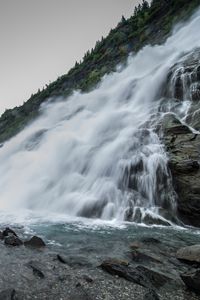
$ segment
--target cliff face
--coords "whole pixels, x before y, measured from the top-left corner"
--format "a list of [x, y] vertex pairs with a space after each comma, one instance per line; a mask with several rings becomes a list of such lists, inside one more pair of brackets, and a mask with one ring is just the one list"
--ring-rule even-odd
[[127, 20], [123, 18], [116, 28], [110, 31], [109, 35], [104, 39], [96, 43], [95, 48], [90, 52], [86, 53], [81, 63], [77, 63], [67, 74], [60, 77], [56, 81], [52, 83], [43, 90], [34, 95], [23, 105], [6, 111], [0, 118], [0, 143], [1, 143], [13, 136], [21, 130], [38, 115], [40, 105], [50, 98], [54, 100], [59, 96], [66, 97], [75, 89], [86, 91], [95, 86], [100, 80], [104, 74], [112, 72], [115, 68], [117, 64], [126, 62], [127, 57], [130, 52], [136, 52], [145, 45], [162, 43], [166, 39], [174, 24], [181, 20], [187, 19], [199, 4], [199, 0], [194, 0], [190, 1], [184, 0], [153, 0], [150, 8], [145, 0], [142, 6], [137, 7], [132, 17]]
[[[199, 112], [200, 106], [200, 49], [197, 49], [196, 51], [188, 55], [180, 62], [173, 67], [168, 77], [168, 81], [166, 89], [166, 97], [165, 101], [169, 100], [174, 102], [171, 114], [166, 114], [162, 122], [163, 141], [169, 156], [169, 167], [172, 173], [174, 188], [177, 194], [177, 206], [179, 217], [186, 223], [196, 226], [200, 226], [200, 143], [200, 132], [199, 134], [200, 124]], [[184, 100], [188, 107], [187, 112], [185, 116], [182, 116], [178, 108]]]

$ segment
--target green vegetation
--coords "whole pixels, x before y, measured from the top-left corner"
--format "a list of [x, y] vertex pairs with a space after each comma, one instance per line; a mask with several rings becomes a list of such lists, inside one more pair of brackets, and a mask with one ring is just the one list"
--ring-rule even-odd
[[112, 29], [107, 37], [98, 41], [93, 49], [85, 54], [82, 61], [76, 64], [67, 74], [60, 77], [54, 82], [48, 85], [41, 91], [39, 90], [36, 94], [31, 96], [29, 100], [21, 106], [6, 111], [0, 118], [0, 142], [7, 140], [18, 132], [39, 114], [39, 108], [41, 104], [49, 98], [56, 99], [56, 96], [63, 96], [67, 97], [74, 89], [78, 89], [83, 92], [87, 92], [95, 86], [105, 74], [114, 71], [117, 64], [121, 63], [125, 64], [127, 57], [130, 52], [136, 52], [147, 44], [155, 44], [162, 43], [167, 37], [175, 23], [181, 20], [186, 20], [199, 5], [199, 0], [153, 0], [150, 6], [147, 1], [143, 0], [142, 4], [135, 8], [133, 15], [127, 20], [123, 17], [115, 29]]

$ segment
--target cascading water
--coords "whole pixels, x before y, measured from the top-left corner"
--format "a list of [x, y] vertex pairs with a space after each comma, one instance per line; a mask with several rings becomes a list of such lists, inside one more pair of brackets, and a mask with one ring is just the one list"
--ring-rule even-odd
[[129, 220], [143, 223], [148, 215], [155, 217], [163, 208], [175, 213], [175, 198], [167, 165], [167, 156], [154, 129], [157, 121], [155, 117], [161, 103], [161, 90], [171, 67], [185, 54], [200, 46], [200, 12], [198, 12], [189, 23], [176, 30], [163, 46], [147, 46], [135, 56], [130, 58], [126, 68], [104, 77], [98, 88], [86, 94], [75, 92], [68, 99], [59, 98], [55, 103], [49, 102], [41, 107], [42, 114], [37, 120], [8, 142], [0, 150], [0, 209], [3, 214], [7, 213], [19, 215], [25, 211], [51, 216], [51, 212], [58, 216], [75, 217], [99, 218], [105, 220]]

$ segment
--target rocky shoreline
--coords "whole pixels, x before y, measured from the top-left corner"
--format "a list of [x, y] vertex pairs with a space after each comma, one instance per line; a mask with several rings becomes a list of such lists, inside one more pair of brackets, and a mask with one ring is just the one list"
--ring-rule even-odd
[[[200, 280], [200, 245], [192, 245], [187, 242], [183, 242], [184, 247], [179, 247], [170, 245], [167, 247], [160, 239], [145, 236], [141, 236], [137, 241], [133, 239], [131, 243], [126, 245], [122, 258], [117, 257], [112, 257], [112, 253], [105, 260], [105, 257], [100, 258], [99, 263], [93, 263], [90, 259], [91, 254], [88, 250], [88, 259], [77, 256], [71, 257], [67, 252], [63, 251], [59, 252], [47, 244], [39, 237], [32, 237], [27, 241], [20, 237], [24, 234], [20, 231], [20, 236], [15, 229], [5, 228], [1, 233], [1, 239], [0, 246], [1, 252], [0, 300], [21, 300], [36, 299], [43, 300], [47, 299], [62, 300], [106, 300], [122, 299], [154, 300], [175, 299], [194, 300], [199, 299], [200, 289], [198, 284]], [[18, 242], [13, 243], [14, 240]]]

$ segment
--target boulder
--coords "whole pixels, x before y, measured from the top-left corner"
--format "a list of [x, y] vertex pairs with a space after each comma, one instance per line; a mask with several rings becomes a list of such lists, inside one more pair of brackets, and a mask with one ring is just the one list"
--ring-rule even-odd
[[47, 246], [46, 245], [43, 240], [39, 237], [35, 236], [34, 236], [29, 240], [24, 242], [25, 247], [26, 246], [38, 248], [43, 247]]
[[198, 270], [193, 270], [189, 272], [185, 273], [184, 273], [180, 275], [183, 281], [188, 288], [193, 291], [200, 294], [200, 269], [196, 269]]
[[5, 237], [4, 243], [6, 244], [4, 245], [15, 246], [19, 246], [23, 245], [23, 243], [19, 238], [14, 235], [10, 235], [10, 236]]
[[191, 246], [190, 246], [179, 249], [176, 254], [177, 259], [190, 263], [200, 263], [200, 244], [195, 245]]
[[158, 257], [158, 256], [153, 254], [146, 250], [147, 251], [141, 250], [134, 250], [131, 252], [132, 258], [132, 260], [135, 262], [139, 262], [144, 263], [149, 262], [158, 263], [162, 263], [162, 262]]
[[131, 267], [120, 262], [121, 261], [113, 260], [107, 260], [109, 261], [104, 261], [100, 266], [103, 270], [111, 274], [112, 275], [116, 275], [130, 281], [150, 289], [160, 288], [161, 287], [171, 280], [171, 278], [155, 270], [139, 265], [136, 267]]
[[14, 232], [16, 231], [14, 231], [8, 227], [7, 226], [5, 230], [3, 230], [3, 236], [6, 237], [10, 235], [13, 235], [17, 237], [18, 235]]

